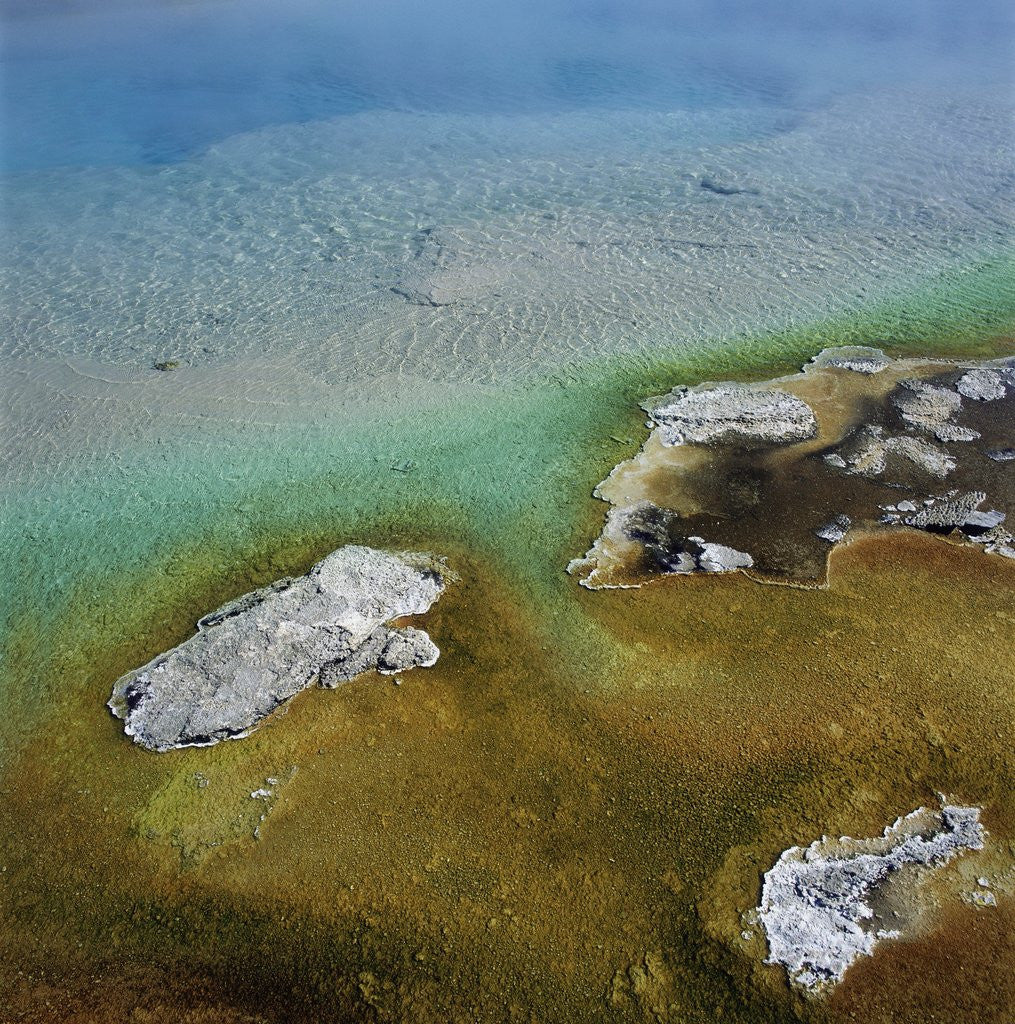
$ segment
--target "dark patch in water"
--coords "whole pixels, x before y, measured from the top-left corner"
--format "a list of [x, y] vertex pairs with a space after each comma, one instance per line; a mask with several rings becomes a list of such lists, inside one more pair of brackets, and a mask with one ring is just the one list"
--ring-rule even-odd
[[722, 184], [717, 182], [710, 178], [706, 177], [699, 182], [702, 189], [721, 196], [731, 196], [744, 194], [753, 195], [759, 194], [757, 189], [744, 188]]

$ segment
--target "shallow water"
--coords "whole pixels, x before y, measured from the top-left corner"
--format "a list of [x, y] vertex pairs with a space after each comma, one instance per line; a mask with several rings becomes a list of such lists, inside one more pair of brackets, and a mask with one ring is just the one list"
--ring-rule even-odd
[[[926, 935], [862, 966], [825, 1006], [797, 1006], [760, 948], [741, 948], [737, 915], [756, 901], [758, 875], [784, 847], [832, 831], [866, 836], [943, 790], [983, 804], [1002, 871], [1012, 863], [1011, 578], [1009, 567], [922, 537], [856, 545], [834, 555], [828, 591], [803, 594], [738, 580], [688, 581], [639, 595], [585, 594], [563, 571], [602, 525], [592, 487], [645, 438], [638, 401], [680, 382], [788, 373], [826, 344], [876, 344], [890, 351], [990, 356], [1014, 351], [1012, 14], [1003, 3], [802, 4], [384, 5], [300, 3], [4, 4], [0, 283], [0, 525], [3, 664], [0, 1007], [29, 1020], [529, 1019], [844, 1020], [1002, 1019], [1011, 998], [1010, 901], [990, 916], [947, 901]], [[445, 552], [465, 579], [427, 620], [445, 656], [397, 689], [375, 679], [301, 697], [247, 741], [156, 757], [133, 747], [104, 709], [113, 678], [187, 636], [202, 613], [351, 541]], [[247, 795], [271, 776], [286, 780], [257, 841]], [[934, 957], [940, 982], [919, 972]]]

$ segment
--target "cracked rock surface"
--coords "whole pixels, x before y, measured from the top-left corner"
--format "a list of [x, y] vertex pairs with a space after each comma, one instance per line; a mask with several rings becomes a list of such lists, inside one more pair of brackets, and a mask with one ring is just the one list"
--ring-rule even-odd
[[772, 442], [783, 442], [808, 438], [816, 433], [815, 417], [809, 406], [800, 399], [784, 391], [772, 389], [756, 390], [733, 384], [718, 384], [700, 390], [679, 386], [663, 398], [645, 405], [664, 445], [704, 443], [734, 439], [754, 439]]
[[330, 688], [372, 668], [391, 673], [436, 662], [439, 651], [423, 630], [388, 628], [390, 621], [427, 612], [453, 577], [443, 562], [427, 554], [386, 552], [360, 546], [345, 546], [328, 555], [302, 577], [283, 579], [243, 596], [199, 620], [197, 634], [116, 682], [108, 705], [137, 744], [154, 751], [211, 744], [248, 735], [270, 713], [316, 681]]

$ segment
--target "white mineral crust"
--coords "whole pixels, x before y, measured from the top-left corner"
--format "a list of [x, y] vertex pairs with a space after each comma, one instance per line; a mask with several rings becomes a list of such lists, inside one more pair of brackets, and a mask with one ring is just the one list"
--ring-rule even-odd
[[316, 681], [329, 688], [374, 668], [389, 673], [435, 663], [439, 651], [422, 630], [386, 626], [393, 620], [426, 612], [442, 593], [449, 573], [443, 563], [428, 554], [384, 552], [361, 546], [346, 546], [328, 555], [304, 576], [279, 581], [239, 598], [199, 621], [196, 635], [115, 682], [109, 708], [124, 721], [124, 732], [149, 750], [164, 751], [178, 747], [208, 745], [245, 736], [276, 708]]
[[961, 852], [983, 848], [985, 831], [979, 821], [979, 808], [944, 804], [939, 811], [922, 807], [900, 818], [877, 839], [823, 838], [805, 848], [793, 847], [785, 851], [764, 877], [759, 916], [768, 938], [770, 953], [768, 962], [784, 965], [792, 982], [806, 991], [818, 992], [839, 982], [850, 965], [861, 956], [871, 955], [879, 940], [901, 936], [899, 927], [885, 927], [872, 906], [891, 880], [901, 872], [925, 870], [941, 866]]

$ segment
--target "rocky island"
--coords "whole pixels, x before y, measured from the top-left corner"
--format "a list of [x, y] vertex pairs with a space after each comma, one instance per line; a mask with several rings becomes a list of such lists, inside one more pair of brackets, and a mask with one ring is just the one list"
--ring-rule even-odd
[[314, 683], [331, 688], [372, 669], [389, 674], [436, 663], [440, 651], [424, 630], [390, 625], [394, 620], [426, 612], [454, 577], [443, 561], [423, 553], [390, 553], [359, 546], [345, 546], [331, 553], [301, 577], [283, 579], [238, 598], [199, 620], [197, 635], [116, 681], [108, 706], [124, 723], [124, 731], [144, 748], [158, 752], [186, 746], [204, 746], [247, 735], [278, 707]]
[[587, 554], [568, 566], [589, 589], [637, 586], [661, 575], [746, 570], [771, 580], [821, 584], [829, 551], [853, 530], [918, 529], [978, 544], [989, 553], [1015, 558], [1015, 544], [1005, 524], [1015, 505], [1015, 478], [1011, 466], [1015, 436], [1015, 359], [976, 362], [891, 358], [876, 348], [849, 347], [824, 350], [797, 374], [758, 384], [716, 383], [676, 387], [667, 395], [644, 402], [651, 434], [637, 456], [618, 465], [594, 492], [611, 506], [603, 531]]

